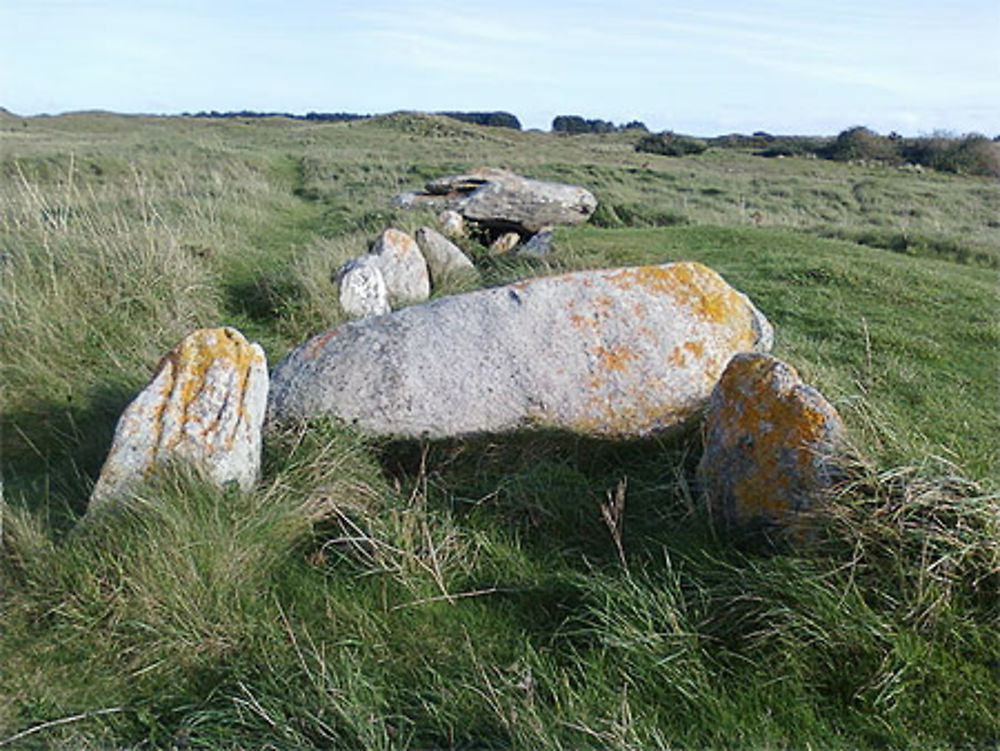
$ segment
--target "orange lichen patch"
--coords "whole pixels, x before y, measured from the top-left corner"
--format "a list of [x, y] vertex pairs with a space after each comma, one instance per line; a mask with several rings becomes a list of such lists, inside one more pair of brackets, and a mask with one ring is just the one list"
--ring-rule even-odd
[[[166, 364], [171, 369], [170, 392], [157, 417], [161, 429], [165, 410], [168, 406], [179, 412], [178, 431], [168, 438], [168, 443], [164, 448], [171, 449], [183, 440], [190, 423], [199, 423], [202, 439], [217, 427], [219, 413], [200, 415], [192, 407], [209, 386], [209, 375], [214, 370], [228, 370], [233, 374], [232, 383], [226, 384], [240, 401], [235, 412], [244, 419], [243, 399], [253, 364], [263, 364], [262, 355], [251, 346], [237, 330], [225, 327], [198, 330], [184, 338], [161, 362], [161, 368]], [[232, 435], [225, 437], [227, 449], [231, 447]]]
[[669, 296], [688, 308], [704, 321], [717, 324], [748, 321], [750, 314], [745, 298], [733, 289], [713, 270], [697, 262], [684, 262], [660, 266], [648, 266], [620, 269], [603, 275], [606, 280], [624, 289], [640, 287], [657, 294]]
[[597, 348], [595, 353], [599, 360], [599, 367], [607, 371], [626, 372], [629, 366], [630, 362], [637, 360], [638, 356], [627, 347], [620, 345], [615, 345], [608, 347], [602, 345]]
[[688, 341], [673, 348], [667, 357], [667, 361], [670, 365], [680, 368], [685, 367], [688, 363], [690, 357], [697, 359], [704, 359], [705, 349], [704, 343], [697, 341]]
[[309, 359], [315, 358], [323, 349], [328, 342], [338, 334], [338, 329], [331, 329], [318, 335], [309, 340], [302, 348], [302, 357]]
[[842, 425], [836, 412], [818, 393], [802, 384], [795, 370], [768, 356], [741, 356], [733, 359], [719, 383], [720, 400], [728, 409], [712, 414], [708, 429], [720, 443], [720, 450], [751, 458], [752, 471], [740, 471], [733, 476], [730, 490], [737, 519], [742, 522], [760, 516], [776, 520], [782, 519], [821, 483], [824, 460], [833, 452], [833, 436], [840, 433]]

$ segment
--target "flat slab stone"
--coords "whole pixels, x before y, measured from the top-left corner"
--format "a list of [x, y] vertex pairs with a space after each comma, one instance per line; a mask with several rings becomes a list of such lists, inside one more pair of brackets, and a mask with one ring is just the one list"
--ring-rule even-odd
[[523, 428], [552, 428], [607, 437], [638, 437], [695, 423], [725, 366], [736, 352], [769, 350], [772, 338], [771, 325], [746, 297], [732, 288], [714, 271], [696, 262], [577, 272], [443, 298], [384, 316], [345, 324], [311, 339], [287, 356], [273, 371], [267, 419], [277, 423], [319, 416], [338, 418], [375, 434], [435, 438], [511, 431]]
[[729, 524], [742, 526], [755, 521], [794, 525], [801, 512], [812, 509], [830, 488], [837, 475], [837, 450], [843, 438], [844, 426], [835, 408], [815, 389], [803, 383], [794, 368], [766, 354], [738, 354], [729, 363], [712, 395], [705, 421], [705, 451], [697, 469], [711, 508]]
[[426, 191], [400, 194], [393, 199], [394, 205], [406, 208], [427, 207], [457, 211], [464, 218], [498, 230], [513, 230], [525, 235], [531, 235], [550, 225], [573, 225], [587, 221], [596, 208], [597, 201], [593, 194], [579, 186], [530, 179], [502, 169], [482, 168], [466, 174], [442, 177], [425, 184]]
[[268, 374], [265, 354], [259, 345], [250, 343], [236, 330], [229, 327], [197, 330], [186, 337], [162, 359], [152, 380], [124, 411], [117, 425], [111, 449], [90, 498], [90, 510], [124, 496], [157, 466], [166, 462], [181, 460], [198, 463], [209, 477], [220, 485], [235, 482], [242, 490], [249, 490], [256, 481], [260, 468], [261, 432], [267, 400]]

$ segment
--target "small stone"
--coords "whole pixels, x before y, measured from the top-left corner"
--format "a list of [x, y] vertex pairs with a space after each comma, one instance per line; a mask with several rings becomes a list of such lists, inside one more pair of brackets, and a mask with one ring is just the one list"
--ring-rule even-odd
[[551, 254], [553, 247], [553, 230], [550, 226], [541, 230], [531, 237], [517, 252], [519, 256], [526, 256], [542, 258], [546, 257]]
[[370, 251], [370, 255], [374, 256], [387, 288], [390, 302], [394, 306], [411, 304], [427, 300], [430, 293], [430, 282], [427, 266], [423, 255], [413, 238], [399, 230], [392, 228], [386, 230], [377, 238]]
[[391, 312], [387, 287], [381, 272], [371, 256], [362, 256], [347, 262], [337, 273], [336, 280], [339, 290], [339, 302], [345, 313], [353, 318], [362, 318]]
[[443, 210], [438, 217], [443, 233], [449, 237], [461, 237], [465, 235], [465, 231], [464, 220], [461, 214], [453, 210]]
[[803, 512], [813, 510], [831, 488], [838, 474], [837, 451], [843, 440], [844, 426], [834, 407], [816, 390], [804, 383], [792, 367], [766, 354], [744, 353], [732, 357], [712, 395], [705, 419], [705, 450], [697, 470], [711, 509], [731, 526], [743, 526], [756, 521], [794, 527]]
[[495, 255], [505, 254], [514, 249], [520, 242], [520, 235], [515, 232], [507, 232], [496, 238], [490, 246], [490, 252]]
[[219, 486], [234, 482], [244, 491], [253, 487], [259, 473], [261, 449], [261, 431], [268, 394], [268, 370], [264, 352], [258, 344], [250, 344], [237, 330], [227, 327], [198, 330], [187, 336], [162, 359], [152, 380], [124, 411], [117, 425], [112, 446], [90, 499], [91, 510], [125, 496], [157, 466], [175, 460], [197, 463]]
[[429, 227], [422, 227], [417, 230], [415, 237], [417, 244], [424, 256], [430, 275], [432, 283], [436, 284], [445, 276], [452, 274], [474, 271], [475, 267], [470, 259], [454, 244], [441, 234]]

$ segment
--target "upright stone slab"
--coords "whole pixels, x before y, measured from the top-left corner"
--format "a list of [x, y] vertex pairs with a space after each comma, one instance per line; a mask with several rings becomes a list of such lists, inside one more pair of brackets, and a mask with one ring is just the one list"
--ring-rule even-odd
[[698, 469], [711, 508], [729, 524], [740, 526], [757, 520], [793, 525], [801, 512], [811, 509], [829, 489], [837, 473], [837, 449], [843, 437], [843, 424], [837, 412], [818, 391], [804, 384], [793, 368], [766, 354], [738, 354], [729, 363], [712, 395], [705, 422], [705, 450]]
[[368, 316], [385, 314], [391, 311], [388, 292], [383, 276], [373, 256], [366, 255], [348, 261], [338, 272], [335, 279], [338, 286], [340, 304], [345, 313], [353, 318], [363, 318]]
[[199, 464], [210, 478], [221, 485], [234, 482], [242, 489], [249, 490], [258, 477], [261, 451], [261, 430], [267, 401], [268, 377], [266, 358], [260, 345], [248, 343], [241, 333], [231, 328], [200, 329], [187, 336], [162, 359], [151, 382], [124, 411], [117, 425], [112, 446], [90, 499], [90, 509], [94, 509], [126, 494], [158, 465], [173, 460], [184, 460]]
[[446, 275], [470, 272], [474, 272], [475, 268], [471, 260], [453, 243], [440, 233], [429, 227], [422, 227], [416, 231], [415, 237], [417, 244], [424, 256], [433, 283], [436, 283]]
[[430, 293], [430, 282], [426, 263], [422, 254], [414, 239], [400, 230], [391, 228], [386, 230], [377, 238], [370, 251], [384, 279], [392, 305], [406, 305], [427, 300]]
[[448, 297], [376, 318], [348, 323], [315, 337], [292, 352], [274, 369], [268, 412], [271, 422], [284, 422], [324, 415], [339, 418], [375, 434], [439, 438], [539, 427], [610, 437], [636, 437], [690, 425], [700, 414], [726, 363], [738, 352], [771, 348], [771, 326], [753, 304], [712, 270], [695, 262], [668, 265], [578, 272]]

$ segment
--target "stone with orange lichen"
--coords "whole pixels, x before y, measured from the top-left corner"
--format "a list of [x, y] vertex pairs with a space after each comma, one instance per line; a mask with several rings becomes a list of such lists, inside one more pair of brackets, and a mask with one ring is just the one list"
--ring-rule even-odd
[[713, 393], [705, 419], [705, 449], [698, 470], [709, 504], [728, 524], [740, 526], [757, 521], [796, 527], [803, 518], [803, 512], [813, 510], [829, 490], [837, 475], [837, 453], [843, 438], [843, 424], [837, 412], [818, 391], [804, 384], [794, 369], [769, 355], [759, 354], [739, 354], [730, 361]]
[[426, 262], [415, 240], [407, 234], [394, 228], [389, 228], [381, 233], [372, 246], [369, 256], [382, 274], [388, 293], [390, 303], [394, 306], [421, 302], [427, 299], [430, 293], [430, 280]]
[[438, 438], [540, 427], [608, 437], [639, 437], [690, 426], [704, 407], [726, 363], [737, 352], [769, 350], [772, 338], [771, 326], [751, 302], [710, 269], [698, 263], [677, 263], [663, 266], [576, 272], [443, 298], [377, 318], [345, 324], [302, 345], [274, 369], [268, 413], [275, 423], [319, 416], [334, 416], [375, 434]]
[[247, 491], [256, 480], [260, 467], [261, 433], [267, 398], [268, 378], [266, 358], [259, 345], [249, 343], [237, 330], [228, 327], [198, 330], [187, 336], [162, 359], [152, 380], [124, 411], [117, 425], [112, 446], [90, 499], [90, 508], [94, 509], [125, 495], [158, 465], [178, 460], [199, 464], [208, 477], [221, 485], [234, 482]]

